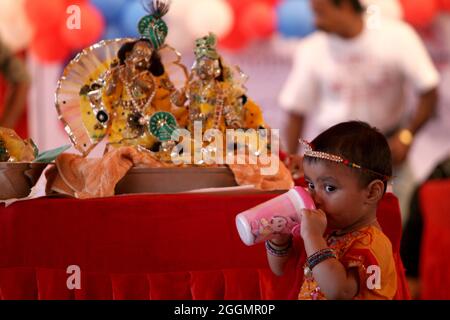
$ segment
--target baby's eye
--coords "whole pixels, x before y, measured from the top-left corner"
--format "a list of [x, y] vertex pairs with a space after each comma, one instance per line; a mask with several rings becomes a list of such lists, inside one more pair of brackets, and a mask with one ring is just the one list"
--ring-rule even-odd
[[325, 191], [329, 193], [335, 191], [336, 189], [336, 187], [330, 185], [326, 185], [325, 187]]
[[314, 184], [310, 182], [308, 182], [307, 185], [308, 185], [308, 189], [313, 190], [314, 190]]

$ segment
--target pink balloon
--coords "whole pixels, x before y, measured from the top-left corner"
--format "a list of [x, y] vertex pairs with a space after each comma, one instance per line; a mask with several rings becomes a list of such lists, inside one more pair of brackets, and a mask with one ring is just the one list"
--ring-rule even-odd
[[425, 27], [430, 24], [433, 20], [437, 12], [438, 8], [437, 3], [433, 0], [400, 0], [403, 9], [404, 15], [405, 20], [411, 24], [416, 27]]

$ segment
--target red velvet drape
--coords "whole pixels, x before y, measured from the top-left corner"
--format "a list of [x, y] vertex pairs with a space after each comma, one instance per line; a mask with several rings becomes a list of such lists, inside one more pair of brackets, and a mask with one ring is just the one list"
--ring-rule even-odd
[[[4, 299], [296, 299], [303, 274], [301, 269], [294, 267], [301, 265], [301, 261], [291, 261], [292, 267], [286, 275], [280, 278], [273, 275], [268, 268], [263, 245], [248, 247], [241, 242], [237, 233], [234, 220], [236, 214], [272, 198], [275, 194], [230, 196], [220, 195], [184, 195], [122, 196], [113, 198], [88, 200], [60, 199], [41, 199], [15, 204], [7, 208], [0, 207], [0, 297]], [[380, 206], [379, 215], [383, 228], [393, 243], [400, 273], [398, 298], [405, 300], [408, 296], [398, 252], [401, 230], [400, 215], [396, 198], [388, 193]], [[69, 265], [78, 265], [81, 269], [81, 290], [68, 290], [66, 284], [68, 276], [65, 271]], [[296, 245], [302, 246], [298, 239]]]

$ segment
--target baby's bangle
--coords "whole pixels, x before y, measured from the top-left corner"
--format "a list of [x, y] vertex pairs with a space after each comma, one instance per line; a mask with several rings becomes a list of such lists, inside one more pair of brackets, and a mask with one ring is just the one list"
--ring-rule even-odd
[[313, 268], [322, 262], [328, 259], [333, 258], [337, 258], [336, 254], [334, 252], [331, 248], [327, 248], [319, 251], [307, 258], [306, 263], [306, 267], [312, 272]]
[[271, 240], [266, 240], [270, 242], [271, 247], [273, 247], [277, 249], [284, 249], [290, 246], [292, 241], [292, 238], [289, 238], [285, 243], [281, 244], [282, 245], [276, 243]]
[[266, 241], [265, 244], [267, 250], [270, 255], [278, 257], [284, 257], [289, 255], [289, 252], [292, 245], [292, 239], [290, 239], [286, 246], [282, 247], [281, 249], [279, 248], [275, 248], [276, 245], [274, 244], [269, 240]]

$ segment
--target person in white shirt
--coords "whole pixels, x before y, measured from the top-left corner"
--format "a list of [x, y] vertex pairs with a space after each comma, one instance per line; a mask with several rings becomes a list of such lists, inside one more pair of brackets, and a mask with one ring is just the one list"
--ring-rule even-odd
[[[308, 139], [337, 123], [350, 120], [359, 120], [367, 122], [381, 130], [389, 139], [394, 164], [401, 165], [406, 159], [415, 135], [433, 115], [437, 102], [438, 73], [417, 34], [410, 26], [401, 21], [385, 18], [375, 27], [369, 25], [364, 18], [364, 9], [358, 0], [310, 0], [315, 17], [316, 26], [318, 30], [303, 40], [299, 46], [294, 58], [294, 65], [290, 75], [279, 97], [281, 107], [289, 112], [287, 128], [287, 151], [291, 154], [296, 154], [298, 150], [298, 137], [302, 137]], [[418, 104], [414, 111], [410, 112], [405, 108], [404, 89], [408, 83], [412, 85], [418, 98]]]

